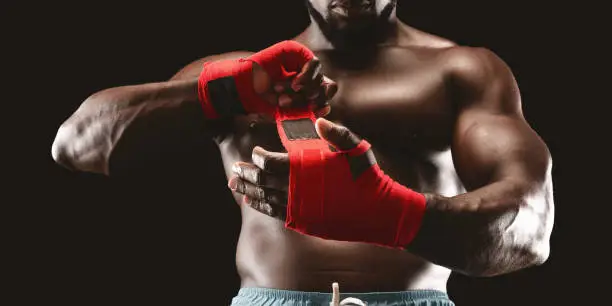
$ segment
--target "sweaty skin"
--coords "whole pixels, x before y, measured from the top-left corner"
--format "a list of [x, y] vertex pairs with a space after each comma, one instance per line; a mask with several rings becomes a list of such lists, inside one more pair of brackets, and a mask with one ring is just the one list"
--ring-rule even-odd
[[[509, 70], [495, 55], [485, 49], [462, 47], [444, 39], [417, 30], [398, 21], [396, 25], [397, 39], [366, 52], [344, 52], [323, 47], [308, 37], [308, 30], [294, 39], [313, 50], [320, 61], [323, 74], [338, 83], [338, 91], [330, 102], [332, 112], [325, 118], [345, 126], [371, 143], [381, 169], [398, 182], [419, 192], [450, 197], [480, 188], [498, 176], [505, 175], [523, 177], [522, 168], [501, 165], [494, 156], [520, 146], [520, 152], [511, 156], [529, 159], [532, 172], [525, 175], [545, 185], [544, 191], [550, 192], [550, 159], [545, 145], [529, 127], [522, 115], [518, 90]], [[243, 286], [327, 292], [333, 282], [339, 282], [344, 292], [397, 291], [415, 289], [434, 289], [445, 291], [451, 269], [432, 263], [454, 261], [441, 257], [432, 244], [430, 261], [406, 251], [358, 243], [328, 241], [296, 233], [284, 228], [283, 222], [265, 215], [242, 203], [242, 195], [233, 193], [242, 213], [242, 226], [236, 253], [236, 262]], [[148, 104], [162, 107], [140, 106], [122, 113], [126, 122], [148, 112], [153, 115], [144, 118], [168, 117], [177, 119], [193, 113], [197, 105], [197, 95], [192, 84], [198, 76], [205, 61], [246, 56], [246, 52], [233, 52], [203, 59], [190, 64], [175, 75], [169, 82], [138, 87], [134, 101], [158, 99]], [[253, 148], [258, 145], [269, 151], [282, 152], [283, 148], [278, 137], [275, 122], [267, 116], [251, 114], [205, 127], [219, 147], [227, 178], [233, 177], [232, 166], [238, 161], [251, 162]], [[82, 159], [71, 158], [61, 144], [72, 138], [71, 121], [80, 122], [75, 115], [58, 133], [53, 153], [56, 160], [66, 166], [81, 170], [108, 173], [111, 148], [104, 141]], [[547, 243], [552, 223], [552, 196], [535, 194], [534, 198], [548, 200], [537, 206], [534, 223], [522, 224], [511, 223], [519, 216], [510, 216], [504, 226], [538, 226], [539, 239]], [[536, 260], [528, 256], [524, 265], [517, 264], [516, 269], [543, 262], [549, 256], [546, 244]], [[439, 237], [423, 237], [416, 246], [422, 255], [427, 253], [427, 241], [450, 242]], [[114, 139], [121, 138], [122, 129], [113, 129], [105, 135]], [[494, 193], [476, 193], [483, 201], [494, 197]], [[161, 95], [147, 94], [165, 87], [172, 87]], [[81, 108], [94, 107], [97, 102], [95, 96]], [[431, 202], [440, 206], [449, 205], [444, 200]], [[476, 138], [483, 141], [484, 145], [471, 145]], [[531, 237], [514, 236], [517, 242]], [[103, 95], [107, 98], [117, 91], [111, 90]], [[491, 275], [503, 272], [497, 271], [479, 275]], [[123, 158], [114, 156], [116, 165]], [[471, 148], [473, 152], [466, 152], [463, 147]], [[88, 142], [79, 147], [88, 149]], [[125, 87], [120, 96], [125, 99]], [[132, 144], [135, 151], [141, 146]]]

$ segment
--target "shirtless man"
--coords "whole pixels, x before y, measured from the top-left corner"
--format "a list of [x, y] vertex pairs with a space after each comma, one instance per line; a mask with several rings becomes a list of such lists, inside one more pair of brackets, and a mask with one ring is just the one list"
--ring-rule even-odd
[[[328, 119], [317, 121], [317, 132], [331, 144], [342, 149], [356, 146], [358, 136], [368, 140], [380, 168], [398, 183], [426, 195], [426, 211], [416, 238], [407, 246], [397, 249], [367, 243], [321, 239], [287, 229], [280, 220], [287, 197], [287, 157], [280, 142], [274, 120], [267, 115], [254, 113], [204, 122], [206, 130], [218, 145], [229, 182], [242, 213], [242, 227], [237, 249], [236, 261], [242, 287], [233, 301], [234, 305], [284, 304], [301, 305], [307, 303], [325, 305], [331, 301], [330, 284], [338, 281], [342, 291], [371, 305], [379, 303], [453, 305], [446, 294], [446, 283], [452, 271], [472, 276], [494, 276], [541, 264], [548, 258], [554, 212], [551, 171], [552, 163], [547, 147], [525, 120], [522, 113], [520, 95], [512, 73], [505, 63], [489, 50], [459, 46], [445, 39], [419, 31], [401, 22], [395, 15], [395, 1], [385, 0], [311, 0], [306, 2], [312, 23], [294, 39], [314, 51], [316, 59], [306, 64], [298, 76], [288, 83], [274, 83], [254, 64], [253, 81], [258, 93], [272, 103], [288, 108], [312, 100], [318, 107], [317, 114]], [[176, 136], [169, 131], [198, 126], [204, 120], [198, 94], [198, 80], [204, 63], [251, 56], [251, 52], [233, 52], [200, 59], [182, 69], [170, 81], [106, 89], [93, 95], [60, 127], [51, 152], [57, 162], [72, 169], [112, 175], [113, 171], [151, 148], [139, 145], [153, 139]]]

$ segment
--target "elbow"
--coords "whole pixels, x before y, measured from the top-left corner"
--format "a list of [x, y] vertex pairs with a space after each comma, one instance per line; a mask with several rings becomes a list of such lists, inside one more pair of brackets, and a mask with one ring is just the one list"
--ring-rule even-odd
[[76, 164], [72, 148], [74, 147], [74, 134], [70, 131], [74, 128], [65, 123], [59, 128], [52, 145], [51, 150], [51, 155], [54, 161], [58, 164], [66, 168], [71, 170], [75, 170], [74, 164]]
[[81, 123], [74, 123], [66, 122], [59, 128], [51, 147], [51, 156], [56, 163], [65, 168], [74, 171], [81, 171], [108, 175], [106, 154], [103, 154], [106, 150], [104, 146], [99, 144], [91, 135], [91, 131], [84, 131]]
[[526, 263], [525, 268], [539, 266], [545, 264], [548, 260], [550, 256], [550, 245], [549, 241], [547, 241], [532, 247], [526, 257]]
[[521, 206], [510, 225], [490, 232], [488, 241], [494, 242], [487, 247], [489, 256], [485, 256], [482, 264], [483, 268], [477, 271], [480, 276], [495, 276], [542, 265], [546, 263], [550, 256], [550, 239], [554, 223], [554, 202], [552, 196], [552, 185], [551, 180], [546, 180], [541, 188], [525, 197]]
[[525, 269], [542, 265], [546, 263], [550, 256], [550, 239], [554, 222], [554, 202], [552, 196], [552, 185], [551, 180], [546, 180], [541, 188], [536, 189], [522, 198], [515, 213], [504, 215], [497, 218], [477, 240], [480, 243], [475, 243], [466, 254], [469, 254], [465, 270], [470, 276], [483, 277], [490, 277], [502, 275]]
[[[478, 255], [473, 257], [475, 259], [468, 266], [465, 271], [468, 276], [479, 277], [491, 277], [503, 275], [525, 269], [542, 265], [548, 261], [550, 254], [550, 246], [548, 241], [544, 242], [539, 242], [521, 246], [507, 246], [486, 252], [482, 252]], [[483, 254], [489, 254], [484, 257]]]
[[66, 121], [59, 127], [51, 147], [51, 156], [56, 163], [70, 170], [89, 172], [108, 175], [108, 171], [107, 167], [110, 148], [112, 145], [109, 141], [109, 119], [106, 117], [114, 118], [111, 116], [105, 116], [105, 111], [99, 107], [105, 103], [100, 103], [107, 100], [108, 96], [101, 93], [96, 93], [85, 100], [71, 118]]

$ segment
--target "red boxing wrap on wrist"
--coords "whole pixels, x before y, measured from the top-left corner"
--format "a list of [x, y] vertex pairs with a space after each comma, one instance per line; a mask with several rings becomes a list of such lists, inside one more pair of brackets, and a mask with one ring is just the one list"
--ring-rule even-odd
[[244, 59], [219, 61], [205, 63], [198, 84], [199, 97], [206, 117], [212, 119], [250, 113], [269, 113], [275, 115], [279, 135], [290, 157], [290, 177], [286, 227], [302, 233], [328, 239], [371, 243], [391, 247], [403, 247], [410, 243], [418, 231], [425, 211], [426, 202], [424, 196], [399, 184], [384, 174], [377, 164], [367, 142], [363, 141], [354, 149], [343, 152], [333, 151], [325, 140], [320, 139], [314, 128], [315, 116], [310, 108], [286, 110], [276, 108], [265, 101], [254, 91], [252, 69], [255, 62], [268, 73], [272, 82], [286, 80], [296, 75], [306, 63], [314, 57], [311, 51], [295, 41], [283, 41]]
[[253, 85], [253, 63], [260, 65], [268, 74], [272, 82], [279, 82], [290, 78], [296, 75], [304, 65], [314, 57], [313, 53], [302, 45], [294, 41], [283, 41], [250, 56], [246, 58], [231, 60], [223, 60], [204, 63], [198, 82], [198, 93], [205, 115], [208, 119], [214, 119], [233, 116], [237, 114], [262, 113], [273, 114], [276, 108], [259, 96], [255, 91]]
[[277, 128], [283, 144], [289, 153], [290, 163], [289, 199], [285, 226], [302, 233], [328, 239], [371, 243], [396, 248], [402, 248], [409, 244], [418, 232], [425, 211], [426, 201], [424, 195], [403, 186], [384, 174], [377, 164], [368, 142], [363, 139], [356, 148], [346, 151], [333, 151], [325, 140], [319, 138], [314, 128], [315, 115], [309, 110], [296, 110], [284, 111], [279, 109], [276, 114]]

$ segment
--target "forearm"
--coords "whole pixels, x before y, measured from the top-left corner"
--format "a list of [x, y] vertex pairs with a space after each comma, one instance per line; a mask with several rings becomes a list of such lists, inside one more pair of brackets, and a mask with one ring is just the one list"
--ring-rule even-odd
[[447, 267], [464, 274], [478, 276], [488, 276], [502, 274], [543, 262], [548, 255], [546, 232], [547, 215], [551, 213], [545, 209], [538, 212], [533, 208], [548, 206], [533, 202], [548, 200], [545, 192], [532, 193], [527, 184], [507, 182], [498, 182], [476, 190], [453, 197], [445, 197], [431, 194], [427, 194], [427, 206], [422, 225], [415, 239], [407, 246], [407, 250], [435, 263]]
[[[137, 150], [146, 148], [143, 144], [151, 145], [157, 140], [174, 136], [178, 132], [182, 133], [197, 128], [197, 123], [203, 120], [197, 94], [197, 79], [174, 81], [113, 88], [96, 93], [84, 101], [78, 109], [59, 129], [52, 148], [53, 157], [59, 163], [71, 169], [90, 172], [109, 174], [109, 163], [110, 159], [127, 161], [140, 154]], [[117, 147], [120, 142], [125, 149], [120, 150], [123, 156], [115, 156]]]

